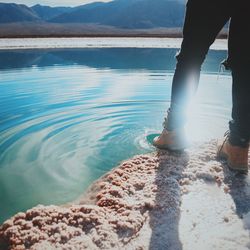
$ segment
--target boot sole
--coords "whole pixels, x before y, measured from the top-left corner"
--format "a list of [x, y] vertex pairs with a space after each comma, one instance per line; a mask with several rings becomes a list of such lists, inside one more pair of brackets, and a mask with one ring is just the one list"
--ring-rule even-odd
[[158, 149], [165, 150], [173, 152], [182, 152], [188, 147], [181, 147], [177, 148], [176, 146], [176, 148], [170, 147], [166, 145], [165, 146], [163, 145], [157, 145], [153, 143], [153, 146], [157, 148]]
[[[159, 145], [153, 142], [155, 141], [153, 139], [152, 145], [157, 148], [163, 150], [165, 150], [173, 152], [183, 152], [187, 147], [188, 149], [189, 144], [187, 143], [180, 144], [179, 148], [176, 144], [175, 148], [172, 144], [172, 146], [170, 145], [165, 144], [165, 145], [163, 144]], [[157, 138], [156, 136], [155, 139]]]
[[177, 149], [171, 148], [164, 146], [158, 146], [154, 145], [157, 149], [170, 151], [171, 152], [184, 152], [185, 148], [179, 148]]

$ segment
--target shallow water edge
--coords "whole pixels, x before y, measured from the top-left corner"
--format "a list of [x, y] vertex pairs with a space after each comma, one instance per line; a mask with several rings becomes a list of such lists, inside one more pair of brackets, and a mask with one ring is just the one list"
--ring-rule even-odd
[[[224, 163], [216, 161], [216, 139], [208, 142], [193, 146], [190, 150], [180, 154], [160, 150], [146, 155], [138, 155], [122, 163], [93, 184], [84, 197], [67, 207], [51, 206], [38, 206], [24, 213], [20, 213], [5, 222], [0, 228], [0, 246], [6, 246], [12, 249], [113, 249], [121, 248], [128, 249], [196, 249], [222, 249], [247, 249], [250, 245], [249, 235], [250, 229], [250, 207], [249, 176], [238, 175], [229, 171]], [[230, 241], [226, 238], [230, 234]], [[86, 203], [87, 199], [91, 203]]]

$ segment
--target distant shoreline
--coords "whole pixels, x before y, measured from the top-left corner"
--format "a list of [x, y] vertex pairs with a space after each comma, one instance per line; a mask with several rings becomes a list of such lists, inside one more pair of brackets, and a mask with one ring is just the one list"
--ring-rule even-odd
[[[90, 36], [86, 37], [55, 37], [23, 38], [0, 38], [0, 50], [8, 50], [31, 49], [64, 49], [97, 48], [180, 48], [181, 44], [182, 38], [158, 37], [152, 36], [154, 37], [124, 36]], [[227, 50], [227, 39], [217, 39], [210, 49], [217, 50]]]
[[[77, 35], [68, 34], [70, 35], [65, 34], [45, 35], [21, 35], [23, 34], [17, 35], [8, 35], [0, 34], [0, 39], [9, 38], [9, 39], [14, 38], [12, 39], [19, 38], [97, 38], [95, 37], [102, 38], [112, 37], [125, 38], [173, 38], [183, 38], [182, 33], [164, 34], [153, 34], [155, 33], [149, 34], [139, 34], [141, 33], [135, 34], [116, 34], [109, 33], [105, 34], [86, 34], [82, 35], [76, 34]], [[220, 34], [217, 39], [227, 39], [227, 35], [225, 34]]]
[[[76, 38], [109, 37], [132, 37], [173, 38], [182, 38], [182, 27], [160, 27], [144, 29], [132, 29], [118, 28], [111, 26], [93, 24], [71, 23], [60, 24], [56, 23], [45, 23], [37, 22], [39, 23], [24, 22], [20, 23], [16, 23], [0, 24], [0, 38], [67, 38], [72, 37]], [[218, 38], [222, 39], [227, 38], [228, 29], [224, 29], [218, 34]]]

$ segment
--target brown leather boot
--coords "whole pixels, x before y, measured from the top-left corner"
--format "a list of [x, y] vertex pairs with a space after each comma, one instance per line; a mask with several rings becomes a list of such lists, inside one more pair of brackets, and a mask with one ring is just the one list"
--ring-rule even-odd
[[248, 155], [249, 147], [250, 146], [246, 147], [235, 146], [230, 143], [229, 138], [227, 135], [224, 139], [219, 141], [217, 147], [217, 158], [220, 159], [226, 160], [228, 165], [229, 169], [240, 172], [245, 173], [249, 172], [248, 171]]
[[185, 149], [188, 145], [184, 129], [178, 129], [171, 131], [169, 131], [165, 128], [164, 128], [161, 134], [158, 136], [154, 138], [153, 143], [154, 146], [160, 149], [164, 149], [172, 151], [181, 151]]

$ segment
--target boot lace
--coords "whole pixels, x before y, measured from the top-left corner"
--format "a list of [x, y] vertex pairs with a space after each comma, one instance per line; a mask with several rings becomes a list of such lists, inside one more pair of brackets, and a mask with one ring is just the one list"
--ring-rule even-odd
[[169, 119], [165, 117], [163, 123], [162, 124], [163, 128], [167, 129], [168, 120]]

